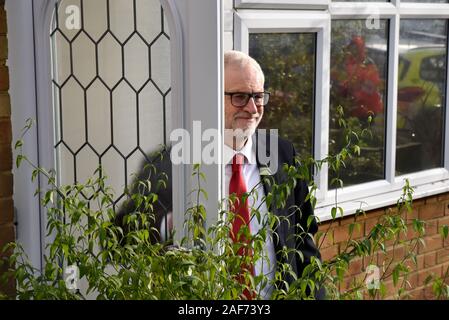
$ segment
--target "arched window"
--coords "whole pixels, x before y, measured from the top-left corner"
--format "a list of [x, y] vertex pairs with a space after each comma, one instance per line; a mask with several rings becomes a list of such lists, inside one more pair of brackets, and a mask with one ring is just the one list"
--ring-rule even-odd
[[[134, 177], [150, 159], [150, 155], [166, 144], [171, 128], [170, 32], [159, 0], [110, 1], [63, 0], [56, 3], [50, 33], [52, 52], [52, 82], [54, 122], [54, 150], [58, 181], [62, 185], [86, 182], [92, 176], [100, 164], [109, 184], [115, 192], [114, 202], [118, 205], [125, 199], [124, 188], [130, 188]], [[83, 194], [87, 200], [92, 195]]]

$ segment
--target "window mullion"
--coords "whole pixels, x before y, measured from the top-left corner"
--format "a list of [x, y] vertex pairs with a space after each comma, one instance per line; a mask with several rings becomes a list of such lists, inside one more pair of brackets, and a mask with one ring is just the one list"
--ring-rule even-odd
[[388, 78], [387, 101], [386, 139], [385, 172], [385, 177], [388, 182], [394, 183], [395, 179], [396, 157], [396, 139], [397, 117], [397, 97], [398, 83], [397, 81], [398, 77], [399, 37], [400, 17], [397, 13], [394, 18], [390, 19], [389, 33], [388, 66]]
[[[444, 143], [443, 148], [444, 148], [443, 153], [443, 164], [445, 169], [449, 171], [449, 128], [448, 130], [449, 124], [449, 114], [448, 110], [449, 102], [449, 87], [448, 89], [449, 83], [449, 44], [446, 53], [446, 82], [445, 105], [444, 117], [443, 128], [444, 132], [443, 135], [443, 139]], [[448, 40], [449, 38], [449, 24], [447, 21], [447, 28]]]
[[[330, 73], [330, 23], [324, 24], [323, 31], [317, 33], [317, 47], [316, 82], [315, 86], [316, 90], [315, 94], [316, 98], [315, 131], [314, 137], [315, 153], [315, 159], [320, 160], [327, 157], [329, 148], [329, 107]], [[321, 195], [325, 195], [328, 190], [328, 167], [326, 162], [318, 173], [316, 181]]]

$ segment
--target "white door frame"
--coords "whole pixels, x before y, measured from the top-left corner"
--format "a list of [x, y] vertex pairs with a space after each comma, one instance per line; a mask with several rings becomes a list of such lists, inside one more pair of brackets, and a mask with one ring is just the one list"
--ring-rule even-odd
[[[170, 29], [171, 39], [172, 98], [173, 104], [172, 128], [184, 128], [191, 132], [193, 121], [201, 121], [202, 129], [211, 128], [222, 130], [223, 126], [223, 0], [161, 0]], [[50, 24], [56, 0], [6, 0], [8, 24], [10, 87], [12, 110], [13, 136], [14, 141], [19, 138], [26, 119], [33, 118], [37, 120], [37, 125], [32, 128], [25, 138], [23, 152], [33, 163], [49, 169], [54, 168], [52, 92], [51, 94]], [[45, 213], [38, 198], [33, 196], [40, 183], [44, 190], [47, 184], [41, 182], [31, 183], [31, 168], [23, 164], [20, 170], [14, 169], [14, 201], [17, 212], [17, 241], [21, 243], [28, 255], [31, 263], [42, 271], [45, 233]], [[183, 214], [190, 205], [190, 199], [184, 196], [195, 185], [191, 174], [192, 166], [185, 165], [173, 167], [173, 195], [174, 225], [177, 230], [183, 230]], [[213, 223], [217, 218], [215, 211], [222, 196], [222, 168], [219, 164], [201, 166], [208, 180], [202, 186], [208, 193], [208, 199], [203, 202], [208, 211], [207, 224]], [[219, 159], [221, 159], [222, 142], [220, 140], [217, 147]], [[178, 232], [178, 238], [184, 233]]]

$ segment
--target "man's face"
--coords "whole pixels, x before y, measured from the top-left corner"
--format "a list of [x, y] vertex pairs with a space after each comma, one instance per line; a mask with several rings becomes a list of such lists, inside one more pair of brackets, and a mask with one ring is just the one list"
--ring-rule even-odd
[[[231, 96], [225, 94], [225, 128], [234, 130], [239, 129], [246, 131], [247, 129], [250, 136], [254, 133], [262, 118], [264, 109], [263, 106], [257, 107], [253, 99], [249, 99], [248, 103], [243, 107], [234, 107], [231, 102]], [[263, 78], [251, 64], [248, 64], [243, 67], [238, 67], [231, 65], [225, 69], [225, 92], [242, 92], [246, 93], [263, 92], [264, 88]]]

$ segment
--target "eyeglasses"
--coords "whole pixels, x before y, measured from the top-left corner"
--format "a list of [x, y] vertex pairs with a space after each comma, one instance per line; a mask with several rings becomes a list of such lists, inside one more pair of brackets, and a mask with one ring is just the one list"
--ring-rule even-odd
[[252, 93], [238, 92], [226, 92], [223, 94], [228, 95], [229, 95], [231, 99], [231, 104], [235, 107], [241, 108], [247, 105], [249, 101], [250, 98], [253, 98], [254, 102], [257, 107], [261, 107], [267, 105], [268, 101], [269, 101], [270, 93], [271, 92], [256, 92]]

